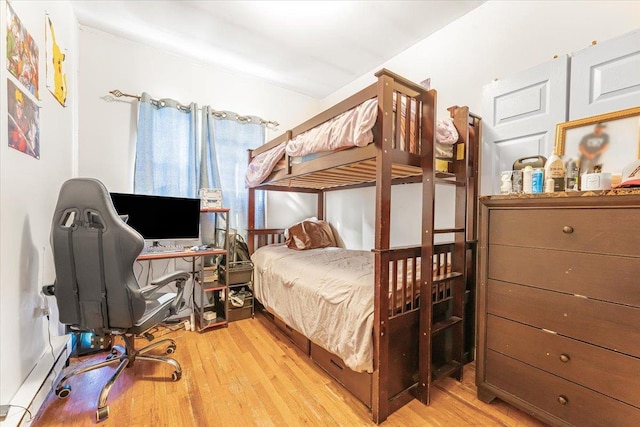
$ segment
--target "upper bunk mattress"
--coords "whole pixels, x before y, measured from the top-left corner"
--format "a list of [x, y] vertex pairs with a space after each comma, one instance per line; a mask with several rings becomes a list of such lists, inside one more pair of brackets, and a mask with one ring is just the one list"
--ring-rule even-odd
[[377, 98], [368, 100], [354, 108], [329, 120], [314, 128], [295, 137], [287, 143], [286, 151], [289, 156], [305, 156], [309, 154], [335, 150], [346, 147], [358, 146], [363, 147], [374, 141], [372, 129], [376, 122], [378, 109]]

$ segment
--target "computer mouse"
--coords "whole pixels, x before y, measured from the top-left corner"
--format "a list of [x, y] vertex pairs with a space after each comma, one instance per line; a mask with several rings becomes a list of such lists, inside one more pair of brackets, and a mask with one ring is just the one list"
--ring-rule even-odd
[[190, 249], [190, 250], [195, 251], [201, 250], [200, 249], [200, 247], [198, 246], [192, 246]]

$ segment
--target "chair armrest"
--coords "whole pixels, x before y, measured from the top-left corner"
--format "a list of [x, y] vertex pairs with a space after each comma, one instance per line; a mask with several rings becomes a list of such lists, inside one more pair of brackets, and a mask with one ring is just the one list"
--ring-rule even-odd
[[185, 282], [190, 278], [190, 274], [185, 271], [174, 271], [151, 281], [149, 285], [140, 289], [140, 292], [147, 298], [157, 291], [161, 289], [165, 286], [171, 283], [175, 282], [177, 287], [180, 289], [184, 287]]
[[185, 271], [174, 271], [154, 280], [150, 282], [150, 286], [161, 287], [173, 282], [178, 282], [175, 284], [183, 283], [190, 278], [190, 274]]

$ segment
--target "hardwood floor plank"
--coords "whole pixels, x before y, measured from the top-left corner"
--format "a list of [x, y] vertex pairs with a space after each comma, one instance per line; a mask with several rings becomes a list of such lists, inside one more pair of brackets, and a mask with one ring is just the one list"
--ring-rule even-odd
[[[232, 323], [226, 328], [197, 333], [181, 330], [171, 331], [160, 329], [154, 333], [157, 338], [171, 337], [176, 341], [177, 350], [173, 357], [182, 364], [183, 376], [179, 382], [171, 381], [172, 368], [166, 364], [137, 361], [133, 367], [125, 370], [114, 386], [109, 397], [110, 415], [100, 426], [168, 426], [172, 427], [217, 426], [373, 426], [368, 409], [296, 348], [260, 313], [255, 318]], [[448, 379], [438, 384], [432, 396], [432, 404], [428, 407], [414, 400], [390, 416], [384, 426], [504, 426], [511, 427], [544, 425], [526, 414], [498, 400], [489, 405], [477, 400], [474, 382], [475, 370], [473, 364], [465, 366], [465, 378], [463, 382]], [[98, 393], [116, 368], [109, 367], [74, 377], [70, 381], [73, 391], [66, 400], [59, 400], [51, 392], [31, 425], [37, 427], [70, 427], [94, 425]], [[72, 360], [73, 366], [102, 360], [107, 355], [103, 353]], [[136, 340], [140, 347], [146, 345], [146, 340]], [[163, 348], [158, 348], [156, 354], [162, 354]]]

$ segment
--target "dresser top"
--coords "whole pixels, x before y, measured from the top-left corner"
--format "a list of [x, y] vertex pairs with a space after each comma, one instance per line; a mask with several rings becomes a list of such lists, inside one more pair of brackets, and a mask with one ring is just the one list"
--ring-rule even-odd
[[480, 200], [489, 200], [526, 199], [560, 198], [575, 197], [613, 196], [626, 195], [640, 195], [640, 188], [624, 188], [620, 189], [591, 191], [556, 192], [552, 193], [527, 194], [523, 193], [504, 194], [487, 196], [480, 196]]
[[624, 189], [574, 192], [557, 192], [551, 193], [529, 194], [520, 193], [504, 195], [480, 196], [480, 202], [487, 205], [525, 205], [530, 206], [538, 204], [543, 205], [587, 205], [591, 206], [606, 205], [625, 204], [638, 205], [640, 198], [640, 188], [626, 188]]

